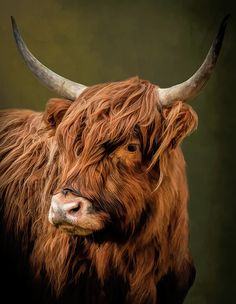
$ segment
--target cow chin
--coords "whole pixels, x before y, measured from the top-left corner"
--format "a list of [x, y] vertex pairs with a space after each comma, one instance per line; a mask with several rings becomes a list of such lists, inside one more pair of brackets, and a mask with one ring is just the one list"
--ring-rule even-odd
[[60, 225], [58, 228], [64, 232], [69, 233], [67, 234], [71, 235], [86, 236], [92, 234], [94, 231], [90, 229], [86, 229], [78, 226], [68, 225]]
[[74, 196], [65, 197], [60, 193], [53, 196], [52, 198], [48, 216], [49, 222], [62, 231], [67, 233], [71, 235], [75, 235], [86, 236], [92, 234], [93, 232], [102, 230], [104, 227], [104, 215], [95, 211], [92, 207], [92, 203], [87, 199], [82, 197]]

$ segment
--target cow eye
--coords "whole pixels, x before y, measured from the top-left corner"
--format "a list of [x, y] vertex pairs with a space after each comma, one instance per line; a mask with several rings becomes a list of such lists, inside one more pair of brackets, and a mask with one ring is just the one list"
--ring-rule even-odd
[[127, 150], [130, 152], [134, 152], [137, 151], [137, 145], [135, 144], [130, 144], [127, 146]]

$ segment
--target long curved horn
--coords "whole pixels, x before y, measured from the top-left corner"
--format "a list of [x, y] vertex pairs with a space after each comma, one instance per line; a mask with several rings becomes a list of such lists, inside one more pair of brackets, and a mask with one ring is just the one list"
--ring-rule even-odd
[[213, 70], [216, 64], [219, 55], [223, 40], [227, 23], [227, 19], [228, 19], [230, 15], [227, 15], [222, 21], [220, 26], [216, 37], [213, 42], [209, 51], [203, 63], [193, 76], [184, 82], [173, 86], [168, 88], [157, 88], [159, 96], [159, 99], [162, 105], [167, 106], [171, 105], [175, 100], [187, 101], [192, 98], [196, 96], [206, 83], [210, 77]]
[[31, 53], [28, 49], [22, 38], [20, 34], [16, 23], [13, 17], [11, 17], [12, 25], [14, 36], [18, 49], [24, 60], [27, 65], [34, 75], [45, 85], [52, 90], [59, 94], [59, 95], [71, 100], [75, 100], [81, 93], [87, 87], [67, 79], [57, 74], [49, 69], [37, 60]]

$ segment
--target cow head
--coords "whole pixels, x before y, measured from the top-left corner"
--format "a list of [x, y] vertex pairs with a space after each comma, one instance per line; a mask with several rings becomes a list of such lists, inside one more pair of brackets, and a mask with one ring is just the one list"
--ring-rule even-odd
[[49, 213], [49, 221], [61, 229], [73, 234], [86, 235], [93, 233], [93, 238], [113, 237], [120, 241], [126, 240], [139, 231], [152, 216], [158, 212], [157, 200], [158, 186], [162, 178], [160, 171], [160, 161], [166, 155], [170, 155], [176, 148], [184, 137], [196, 127], [197, 118], [191, 107], [184, 103], [178, 101], [170, 107], [161, 107], [155, 85], [135, 77], [127, 80], [98, 85], [88, 88], [73, 102], [55, 99], [49, 101], [44, 117], [45, 122], [52, 133], [60, 171], [57, 186], [52, 197]]

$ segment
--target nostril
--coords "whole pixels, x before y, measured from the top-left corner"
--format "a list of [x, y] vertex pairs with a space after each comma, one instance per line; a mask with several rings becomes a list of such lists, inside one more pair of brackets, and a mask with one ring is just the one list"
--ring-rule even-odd
[[82, 206], [80, 202], [73, 202], [75, 203], [71, 203], [70, 206], [66, 206], [70, 208], [67, 208], [67, 210], [65, 210], [68, 215], [74, 216], [78, 216], [78, 215], [81, 210]]
[[65, 203], [60, 205], [60, 209], [66, 216], [66, 214], [71, 215], [75, 215], [73, 214], [78, 213], [82, 206], [80, 202], [78, 200], [77, 202], [73, 202]]
[[79, 212], [81, 205], [80, 207], [80, 203], [78, 206], [69, 210], [69, 213], [74, 215], [75, 214]]

